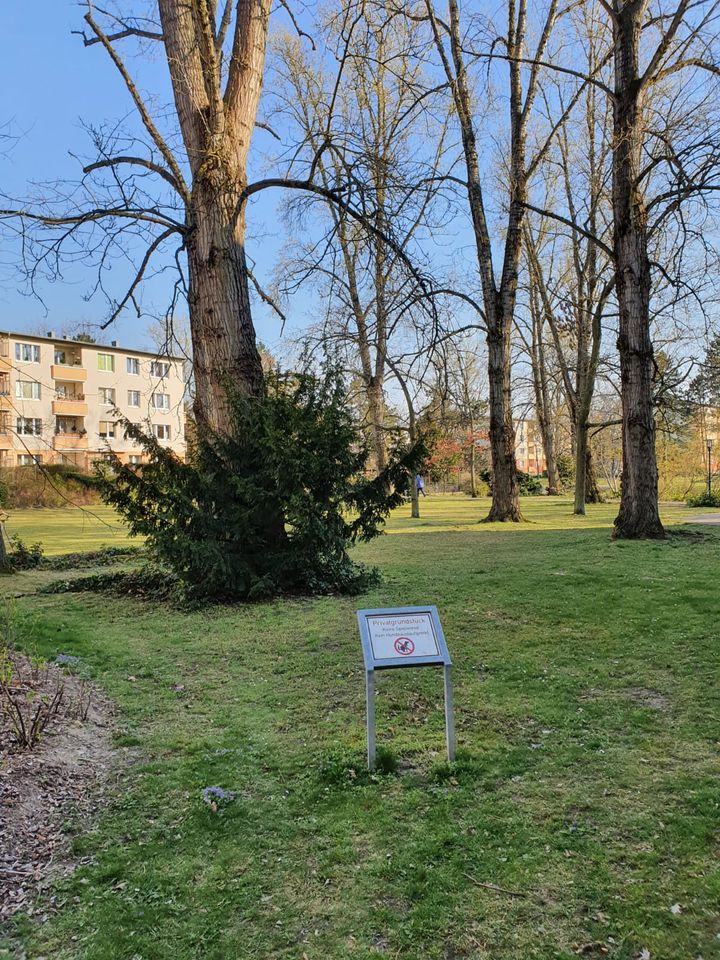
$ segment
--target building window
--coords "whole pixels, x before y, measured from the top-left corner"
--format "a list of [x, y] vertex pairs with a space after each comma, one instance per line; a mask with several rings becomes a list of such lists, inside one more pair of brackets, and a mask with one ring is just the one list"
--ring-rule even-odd
[[152, 377], [163, 378], [168, 377], [170, 369], [170, 364], [166, 362], [155, 361], [150, 364], [150, 373]]
[[40, 363], [40, 346], [33, 344], [20, 342], [15, 344], [15, 360], [22, 362], [27, 362]]
[[107, 439], [115, 437], [115, 425], [114, 421], [100, 421], [99, 426], [99, 437]]
[[152, 393], [152, 406], [158, 410], [170, 410], [170, 398], [169, 394], [161, 393]]
[[15, 397], [19, 399], [32, 400], [41, 400], [41, 386], [39, 382], [33, 381], [23, 381], [17, 380], [16, 385]]
[[77, 420], [72, 418], [64, 417], [56, 417], [56, 427], [55, 432], [58, 434], [77, 434], [84, 435], [84, 429], [78, 430]]
[[114, 372], [114, 356], [111, 354], [98, 353], [97, 358], [99, 371]]
[[114, 406], [115, 402], [115, 390], [112, 388], [101, 388], [99, 390], [99, 399], [101, 404], [105, 405]]
[[16, 431], [18, 435], [41, 436], [42, 434], [42, 420], [39, 418], [18, 417], [16, 423]]
[[157, 439], [169, 441], [171, 438], [171, 433], [170, 426], [165, 424], [153, 424], [153, 434]]
[[3, 410], [0, 414], [0, 435], [7, 435], [9, 430], [10, 424], [9, 413]]
[[141, 456], [137, 455], [129, 455], [128, 460], [128, 464], [141, 464], [142, 460]]
[[133, 407], [140, 407], [140, 391], [130, 390], [127, 395], [128, 399], [128, 406]]
[[36, 454], [19, 454], [17, 461], [19, 466], [29, 466], [42, 464], [43, 460], [42, 455]]
[[126, 369], [128, 374], [136, 375], [140, 375], [140, 362], [138, 358], [126, 357]]

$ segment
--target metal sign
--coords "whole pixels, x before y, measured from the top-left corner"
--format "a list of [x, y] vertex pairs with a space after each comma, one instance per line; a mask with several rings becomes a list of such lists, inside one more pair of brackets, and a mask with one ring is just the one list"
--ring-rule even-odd
[[444, 680], [446, 735], [448, 759], [452, 761], [455, 756], [455, 743], [453, 710], [452, 665], [436, 606], [385, 609], [365, 609], [357, 612], [365, 666], [366, 681], [368, 753], [368, 768], [373, 771], [375, 764], [375, 741], [374, 674], [376, 670], [423, 666], [443, 666]]

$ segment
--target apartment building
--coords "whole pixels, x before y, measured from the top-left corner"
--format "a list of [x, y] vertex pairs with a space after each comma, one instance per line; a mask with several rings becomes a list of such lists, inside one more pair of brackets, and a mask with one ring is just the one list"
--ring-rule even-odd
[[183, 361], [179, 358], [120, 347], [116, 341], [106, 345], [55, 337], [51, 331], [44, 337], [0, 331], [0, 466], [65, 462], [88, 470], [96, 460], [106, 458], [111, 449], [125, 462], [142, 462], [143, 452], [134, 441], [128, 438], [117, 420], [117, 411], [155, 435], [161, 443], [182, 457], [185, 453], [184, 378]]
[[517, 469], [528, 474], [539, 476], [543, 474], [547, 468], [540, 430], [536, 421], [527, 419], [516, 420], [515, 426], [516, 438], [515, 452]]

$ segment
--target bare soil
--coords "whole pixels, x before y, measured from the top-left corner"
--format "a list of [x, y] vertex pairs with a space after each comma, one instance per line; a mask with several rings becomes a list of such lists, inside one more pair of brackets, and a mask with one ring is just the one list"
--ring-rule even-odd
[[[9, 718], [0, 710], [0, 924], [20, 910], [31, 916], [36, 911], [38, 896], [49, 883], [72, 872], [80, 861], [73, 860], [69, 851], [68, 820], [76, 825], [89, 822], [104, 802], [110, 777], [120, 769], [119, 752], [113, 749], [111, 741], [112, 706], [96, 687], [91, 687], [56, 667], [51, 667], [38, 681], [37, 695], [54, 690], [58, 679], [64, 683], [64, 708], [52, 721], [35, 747], [23, 750], [18, 749]], [[89, 706], [78, 710], [79, 697], [87, 704], [89, 692]], [[44, 909], [53, 909], [51, 899], [44, 902]]]

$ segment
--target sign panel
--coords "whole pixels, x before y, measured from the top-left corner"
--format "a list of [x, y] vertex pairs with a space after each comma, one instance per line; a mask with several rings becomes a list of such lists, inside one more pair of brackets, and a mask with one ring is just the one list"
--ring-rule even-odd
[[442, 666], [444, 683], [446, 735], [448, 757], [451, 762], [455, 757], [455, 740], [453, 710], [452, 666], [436, 606], [359, 610], [357, 614], [365, 665], [366, 687], [368, 754], [368, 766], [371, 771], [375, 766], [375, 670], [412, 666]]
[[430, 606], [387, 609], [358, 610], [358, 618], [366, 669], [374, 669], [451, 663], [436, 608]]
[[440, 652], [434, 630], [430, 612], [421, 612], [417, 614], [395, 615], [370, 615], [366, 617], [374, 660], [413, 657], [437, 656]]

